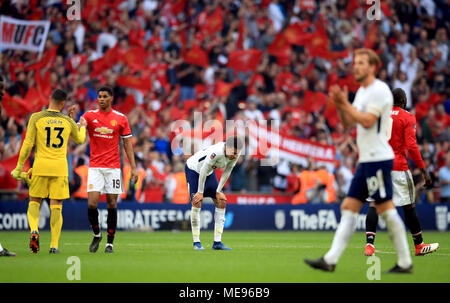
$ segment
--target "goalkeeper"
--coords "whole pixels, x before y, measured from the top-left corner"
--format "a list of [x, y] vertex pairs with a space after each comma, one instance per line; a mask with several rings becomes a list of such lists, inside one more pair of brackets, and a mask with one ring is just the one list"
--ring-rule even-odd
[[[29, 192], [30, 200], [27, 215], [31, 232], [29, 248], [34, 254], [40, 250], [38, 224], [42, 199], [49, 198], [51, 214], [50, 220], [51, 234], [50, 253], [54, 254], [59, 253], [58, 244], [62, 226], [62, 201], [70, 197], [69, 192], [68, 178], [67, 145], [70, 137], [78, 144], [82, 144], [86, 137], [86, 122], [82, 117], [78, 126], [71, 117], [61, 113], [68, 95], [63, 90], [57, 89], [51, 95], [48, 109], [32, 114], [28, 123], [26, 136], [21, 148], [17, 165], [11, 174], [17, 180], [25, 180], [29, 185]], [[34, 146], [36, 146], [31, 178], [29, 172], [22, 172], [24, 164]], [[68, 111], [72, 116], [74, 106]]]

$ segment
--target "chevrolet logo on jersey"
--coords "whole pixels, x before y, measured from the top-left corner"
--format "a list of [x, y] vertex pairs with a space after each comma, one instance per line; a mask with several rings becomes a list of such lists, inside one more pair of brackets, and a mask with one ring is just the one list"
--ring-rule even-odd
[[106, 127], [98, 127], [93, 130], [102, 134], [109, 134], [113, 133], [113, 130]]

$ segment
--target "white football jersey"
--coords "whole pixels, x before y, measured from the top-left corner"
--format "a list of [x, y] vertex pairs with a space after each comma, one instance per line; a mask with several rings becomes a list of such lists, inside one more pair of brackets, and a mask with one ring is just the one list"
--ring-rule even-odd
[[372, 127], [366, 129], [361, 125], [357, 123], [357, 144], [359, 152], [359, 163], [384, 161], [394, 159], [394, 154], [389, 142], [392, 126], [391, 112], [393, 104], [393, 96], [387, 84], [377, 79], [373, 83], [367, 87], [360, 87], [357, 92], [353, 104], [359, 112], [368, 112], [376, 115], [378, 119]]
[[195, 154], [188, 158], [187, 163], [188, 168], [195, 171], [200, 175], [199, 178], [198, 192], [203, 192], [204, 184], [206, 177], [210, 175], [216, 169], [220, 169], [225, 168], [222, 174], [217, 191], [220, 192], [227, 180], [241, 153], [233, 160], [229, 160], [225, 155], [225, 142], [221, 142], [216, 144], [209, 147], [203, 149], [195, 153]]

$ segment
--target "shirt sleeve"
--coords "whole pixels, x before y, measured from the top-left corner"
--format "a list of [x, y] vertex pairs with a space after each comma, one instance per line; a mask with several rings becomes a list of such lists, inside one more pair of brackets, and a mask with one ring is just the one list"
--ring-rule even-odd
[[24, 164], [28, 157], [32, 149], [35, 144], [36, 134], [36, 123], [38, 119], [37, 118], [36, 114], [33, 114], [30, 118], [29, 122], [28, 122], [26, 134], [23, 144], [20, 150], [18, 162], [17, 166], [21, 169], [23, 168]]
[[424, 168], [424, 163], [420, 153], [420, 151], [417, 144], [416, 135], [416, 120], [414, 116], [410, 116], [405, 122], [406, 123], [405, 130], [405, 141], [408, 154], [413, 160], [416, 165], [420, 169]]
[[213, 168], [212, 168], [215, 162], [215, 157], [217, 156], [213, 153], [209, 154], [207, 154], [205, 160], [204, 158], [203, 163], [200, 170], [198, 184], [198, 190], [199, 194], [204, 192], [204, 187], [207, 175], [211, 172], [212, 172]]
[[120, 136], [123, 138], [127, 138], [132, 137], [132, 133], [129, 124], [128, 119], [125, 117], [123, 117], [120, 132]]
[[386, 89], [380, 89], [374, 90], [374, 91], [369, 103], [367, 105], [366, 112], [374, 114], [376, 117], [380, 117], [385, 107], [386, 106], [390, 104], [392, 107], [393, 99], [392, 94], [388, 88]]
[[217, 188], [217, 192], [221, 192], [228, 179], [231, 174], [232, 170], [237, 162], [240, 156], [240, 153], [236, 158], [228, 163], [225, 169], [222, 174], [219, 184]]
[[79, 129], [76, 123], [71, 119], [69, 119], [71, 127], [71, 136], [75, 143], [80, 144], [84, 143], [84, 142], [86, 138], [86, 127], [84, 127], [84, 126]]

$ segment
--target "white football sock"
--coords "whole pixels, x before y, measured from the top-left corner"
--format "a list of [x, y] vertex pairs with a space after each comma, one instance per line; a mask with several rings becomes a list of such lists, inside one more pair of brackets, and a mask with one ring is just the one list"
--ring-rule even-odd
[[324, 259], [328, 264], [333, 265], [337, 264], [339, 259], [349, 242], [356, 228], [356, 223], [358, 214], [348, 210], [343, 210], [341, 213], [341, 219], [337, 229], [336, 230], [330, 250], [325, 254]]
[[397, 253], [398, 258], [397, 265], [403, 268], [406, 268], [412, 265], [412, 261], [409, 249], [408, 244], [405, 227], [403, 222], [396, 209], [389, 209], [381, 214], [382, 218], [385, 220], [389, 234], [391, 240]]
[[0, 242], [0, 252], [3, 251], [3, 248]]
[[201, 208], [199, 208], [192, 206], [191, 211], [191, 226], [193, 238], [193, 242], [200, 242], [200, 212]]
[[216, 207], [215, 210], [214, 219], [215, 223], [214, 230], [214, 241], [217, 242], [221, 242], [221, 239], [223, 231], [225, 220], [225, 208], [221, 209]]

